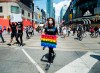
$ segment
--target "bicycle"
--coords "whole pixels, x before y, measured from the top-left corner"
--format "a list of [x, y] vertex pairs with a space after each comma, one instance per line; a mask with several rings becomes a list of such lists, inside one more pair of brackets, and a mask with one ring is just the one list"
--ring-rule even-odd
[[91, 39], [92, 38], [97, 38], [99, 34], [99, 32], [97, 31], [90, 34]]
[[87, 35], [86, 32], [83, 32], [82, 35], [84, 39]]
[[81, 41], [83, 41], [81, 40], [87, 36], [88, 35], [84, 32], [78, 31], [77, 37], [79, 37], [77, 39]]

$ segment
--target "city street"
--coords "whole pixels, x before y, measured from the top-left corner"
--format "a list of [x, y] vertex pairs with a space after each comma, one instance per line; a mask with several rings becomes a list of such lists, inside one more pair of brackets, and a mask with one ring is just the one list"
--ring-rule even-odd
[[[0, 73], [100, 73], [100, 0], [0, 0]], [[55, 35], [59, 33], [59, 35]], [[34, 31], [34, 36], [33, 34]]]
[[[27, 40], [24, 34], [24, 41], [25, 45], [22, 47], [15, 45], [9, 46], [5, 44], [9, 43], [10, 35], [6, 34], [4, 34], [4, 37], [6, 41], [4, 44], [0, 43], [0, 73], [100, 73], [100, 37], [96, 38], [90, 38], [90, 36], [89, 35], [81, 41], [74, 39], [77, 36], [71, 36], [70, 34], [70, 37], [66, 37], [66, 39], [62, 38], [60, 37], [62, 36], [58, 36], [58, 41], [57, 48], [54, 49], [56, 54], [56, 56], [54, 58], [53, 63], [52, 63], [48, 65], [47, 59], [48, 57], [48, 48], [47, 48], [44, 50], [42, 50], [42, 47], [40, 45], [40, 33], [39, 35], [36, 31], [34, 36], [33, 34], [33, 38], [32, 36], [31, 39]], [[87, 34], [89, 34], [88, 32]], [[0, 40], [1, 42], [1, 38]]]

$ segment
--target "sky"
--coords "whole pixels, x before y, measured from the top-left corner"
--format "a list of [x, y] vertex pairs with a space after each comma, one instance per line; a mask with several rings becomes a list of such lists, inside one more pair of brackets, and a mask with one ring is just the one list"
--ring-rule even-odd
[[[55, 7], [56, 17], [56, 21], [60, 15], [60, 11], [61, 9], [64, 5], [69, 6], [71, 0], [53, 0], [54, 4], [53, 2], [53, 6]], [[48, 0], [34, 0], [34, 3], [36, 7], [37, 5], [40, 9], [44, 9], [46, 12], [46, 1]]]

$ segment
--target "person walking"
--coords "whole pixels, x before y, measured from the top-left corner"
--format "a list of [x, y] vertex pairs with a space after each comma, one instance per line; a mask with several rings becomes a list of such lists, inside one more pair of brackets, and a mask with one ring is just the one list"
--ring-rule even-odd
[[[55, 28], [55, 20], [52, 18], [48, 18], [47, 22], [48, 21], [47, 27], [45, 29], [44, 33], [48, 35], [57, 35], [58, 34], [58, 30], [56, 26]], [[53, 49], [54, 48], [49, 47], [48, 46], [49, 50], [49, 56], [48, 61], [50, 64], [52, 60], [51, 55], [53, 55], [54, 57], [55, 53]]]
[[70, 26], [69, 25], [67, 29], [68, 31], [68, 38], [70, 36], [71, 30]]
[[17, 29], [16, 28], [17, 26], [15, 22], [12, 22], [12, 24], [10, 23], [9, 25], [11, 29], [12, 33], [11, 31], [11, 36], [10, 43], [6, 44], [10, 46], [11, 46], [11, 44], [13, 40], [14, 36], [16, 40]]
[[33, 29], [32, 26], [29, 26], [29, 32], [28, 32], [31, 38], [32, 35], [32, 33]]
[[65, 40], [67, 32], [66, 26], [64, 26], [62, 32], [63, 30], [63, 36]]
[[29, 35], [28, 31], [29, 33], [29, 27], [27, 25], [25, 29], [26, 31], [26, 39], [30, 39]]
[[4, 43], [4, 39], [2, 35], [3, 30], [2, 32], [2, 26], [0, 24], [0, 38], [2, 39], [2, 43]]
[[[17, 30], [18, 28], [17, 33], [16, 39], [18, 44], [18, 45], [23, 46], [23, 26], [22, 22], [18, 22], [17, 25]], [[19, 40], [20, 37], [20, 42]]]

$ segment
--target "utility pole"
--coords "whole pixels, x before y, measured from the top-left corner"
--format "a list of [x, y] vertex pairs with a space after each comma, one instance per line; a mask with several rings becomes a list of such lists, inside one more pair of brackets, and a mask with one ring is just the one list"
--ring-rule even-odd
[[32, 22], [33, 32], [33, 36], [34, 34], [34, 19], [33, 21], [34, 17], [34, 1], [32, 4]]

